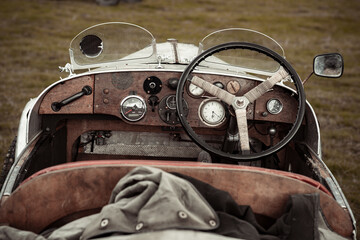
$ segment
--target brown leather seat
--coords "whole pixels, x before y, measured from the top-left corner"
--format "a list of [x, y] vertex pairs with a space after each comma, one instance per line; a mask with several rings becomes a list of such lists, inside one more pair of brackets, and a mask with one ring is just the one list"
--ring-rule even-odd
[[352, 224], [349, 214], [343, 210], [322, 185], [312, 179], [296, 174], [258, 168], [229, 165], [196, 163], [192, 162], [132, 161], [96, 161], [69, 163], [42, 170], [22, 183], [2, 204], [0, 211], [0, 223], [5, 223], [17, 228], [31, 231], [38, 233], [57, 221], [75, 213], [86, 213], [99, 211], [108, 201], [113, 188], [119, 180], [131, 170], [137, 166], [145, 165], [157, 167], [170, 172], [178, 172], [198, 179], [230, 193], [237, 202], [242, 205], [250, 205], [255, 213], [274, 218], [278, 218], [283, 214], [286, 202], [290, 195], [319, 192], [320, 196], [320, 203], [324, 214], [328, 223], [334, 231], [343, 236], [348, 237], [352, 235]]

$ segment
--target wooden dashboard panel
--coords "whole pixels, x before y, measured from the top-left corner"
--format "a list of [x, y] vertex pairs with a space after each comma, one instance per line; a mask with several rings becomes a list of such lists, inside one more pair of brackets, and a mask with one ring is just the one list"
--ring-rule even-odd
[[52, 88], [44, 97], [40, 106], [39, 110], [39, 114], [93, 114], [93, 94], [87, 95], [80, 98], [74, 101], [63, 107], [57, 112], [52, 110], [51, 106], [53, 102], [60, 102], [65, 99], [81, 91], [83, 87], [87, 85], [91, 87], [94, 93], [94, 79], [93, 75], [89, 75], [73, 79], [59, 84]]
[[[123, 72], [103, 73], [75, 78], [59, 84], [52, 88], [45, 96], [40, 106], [39, 113], [42, 114], [102, 114], [115, 116], [131, 125], [160, 126], [170, 126], [159, 117], [159, 106], [151, 107], [148, 100], [151, 95], [146, 92], [143, 87], [144, 81], [150, 77], [155, 76], [160, 79], [162, 83], [162, 87], [160, 92], [156, 94], [160, 101], [170, 95], [175, 95], [176, 90], [169, 88], [167, 81], [171, 78], [180, 78], [182, 72], [164, 71], [131, 71]], [[291, 96], [291, 92], [276, 85], [272, 90], [266, 93], [247, 108], [247, 116], [248, 120], [266, 121], [288, 123], [293, 123], [296, 117], [298, 103], [296, 99]], [[120, 104], [123, 99], [131, 94], [135, 94], [143, 98], [147, 104], [147, 110], [145, 116], [140, 120], [136, 122], [130, 122], [123, 118], [120, 111]], [[231, 81], [235, 81], [239, 83], [241, 89], [235, 94], [240, 97], [253, 88], [257, 86], [260, 82], [243, 78], [210, 74], [193, 73], [211, 83], [220, 82], [225, 86]], [[198, 110], [201, 103], [211, 95], [198, 98], [191, 97], [185, 89], [184, 91], [184, 97], [189, 107], [188, 121], [192, 127], [209, 128], [198, 118]], [[93, 91], [92, 95], [84, 96], [73, 102], [63, 107], [60, 111], [56, 112], [51, 109], [52, 102], [59, 102], [80, 91], [86, 85], [92, 86]], [[279, 99], [283, 105], [283, 111], [275, 116], [267, 112], [266, 105], [267, 101], [273, 98]], [[180, 126], [180, 124], [175, 125]]]
[[[122, 119], [123, 118], [120, 112], [120, 102], [127, 96], [134, 93], [142, 98], [147, 102], [151, 95], [145, 92], [143, 88], [144, 81], [149, 77], [155, 76], [162, 81], [162, 90], [156, 95], [160, 101], [164, 98], [170, 95], [175, 95], [176, 91], [168, 86], [167, 81], [171, 78], [180, 78], [182, 72], [124, 72], [122, 73], [110, 73], [100, 74], [95, 76], [95, 86], [94, 109], [94, 113], [99, 114], [107, 114], [116, 116]], [[198, 107], [205, 98], [193, 98], [185, 90], [184, 97], [189, 107], [188, 122], [194, 127], [208, 127], [200, 121], [198, 115]], [[208, 74], [194, 74], [203, 78], [203, 79], [212, 83], [219, 82], [225, 83], [231, 80], [237, 79], [242, 86], [241, 91], [245, 92], [254, 87], [256, 83], [253, 81], [248, 81], [233, 77]], [[144, 118], [137, 122], [127, 122], [130, 124], [157, 126], [169, 126], [159, 118], [158, 107], [153, 108], [147, 103], [147, 112]], [[248, 118], [252, 119], [254, 110], [250, 107], [248, 111]]]

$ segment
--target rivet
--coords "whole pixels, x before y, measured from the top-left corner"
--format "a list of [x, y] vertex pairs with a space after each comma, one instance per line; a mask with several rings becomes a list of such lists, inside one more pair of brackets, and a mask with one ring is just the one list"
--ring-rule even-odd
[[137, 224], [136, 227], [136, 231], [138, 231], [142, 229], [143, 227], [143, 223], [141, 222]]
[[104, 90], [103, 88], [103, 93], [106, 94], [110, 93], [109, 92], [109, 89], [105, 88]]
[[189, 216], [183, 211], [179, 211], [178, 214], [178, 215], [181, 219], [185, 219]]
[[102, 219], [101, 224], [100, 222], [100, 227], [103, 228], [104, 228], [109, 224], [109, 220], [107, 219]]
[[103, 101], [106, 105], [107, 104], [109, 103], [109, 100], [105, 98]]
[[209, 222], [210, 226], [215, 227], [216, 226], [216, 222], [214, 220], [210, 220]]

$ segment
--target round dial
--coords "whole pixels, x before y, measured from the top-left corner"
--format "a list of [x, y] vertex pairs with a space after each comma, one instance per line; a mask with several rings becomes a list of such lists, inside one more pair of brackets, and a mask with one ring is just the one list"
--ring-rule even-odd
[[281, 100], [275, 99], [271, 99], [267, 101], [267, 105], [266, 106], [269, 113], [274, 114], [278, 114], [282, 111], [283, 107], [283, 104], [279, 101]]
[[231, 80], [233, 81], [228, 82], [226, 86], [228, 92], [232, 94], [236, 94], [240, 89], [241, 87], [239, 82], [235, 80]]
[[225, 121], [225, 109], [222, 103], [216, 100], [210, 99], [209, 99], [202, 102], [199, 107], [199, 111], [198, 113], [200, 118], [203, 122], [205, 124], [209, 126], [217, 126], [221, 124]]
[[122, 115], [126, 120], [131, 121], [137, 121], [141, 120], [144, 116], [146, 112], [146, 104], [144, 100], [144, 99], [139, 96], [135, 95], [131, 95], [124, 98], [121, 103], [121, 108], [120, 110]]
[[215, 82], [214, 85], [222, 89], [224, 89], [224, 87], [223, 83], [219, 82]]
[[176, 109], [176, 97], [175, 95], [171, 95], [167, 97], [166, 100], [166, 105], [169, 109], [174, 110]]
[[[161, 119], [166, 123], [171, 125], [175, 125], [180, 123], [176, 108], [176, 96], [174, 95], [170, 95], [166, 96], [160, 101], [159, 106], [159, 110], [158, 112]], [[187, 102], [183, 98], [183, 112], [187, 117], [188, 111], [189, 111]]]
[[193, 96], [197, 97], [201, 96], [204, 92], [205, 91], [201, 88], [191, 83], [190, 83], [188, 87], [188, 92]]

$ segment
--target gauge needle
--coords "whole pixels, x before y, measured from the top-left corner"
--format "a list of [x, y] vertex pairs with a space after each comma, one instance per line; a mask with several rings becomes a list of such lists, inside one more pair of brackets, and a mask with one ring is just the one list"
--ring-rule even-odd
[[126, 115], [132, 111], [134, 109], [131, 109], [129, 110], [124, 114]]
[[[215, 116], [214, 115], [218, 117], [219, 119], [219, 115], [217, 114], [213, 111], [212, 110], [212, 115]], [[213, 117], [212, 117], [212, 118], [213, 118]]]

